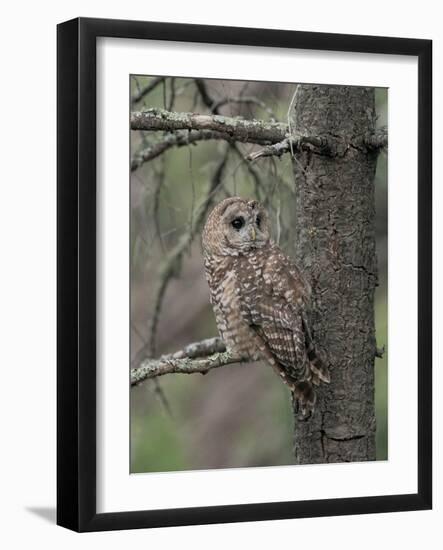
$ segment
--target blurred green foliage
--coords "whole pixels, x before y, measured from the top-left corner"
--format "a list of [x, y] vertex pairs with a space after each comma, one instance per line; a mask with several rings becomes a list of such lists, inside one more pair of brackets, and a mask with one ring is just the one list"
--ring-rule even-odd
[[[131, 472], [146, 472], [292, 464], [293, 420], [288, 391], [266, 364], [226, 366], [205, 375], [172, 375], [159, 378], [160, 389], [152, 380], [131, 390]], [[217, 161], [224, 150], [224, 142], [200, 142], [197, 146], [171, 149], [160, 157], [145, 164], [131, 175], [131, 354], [133, 358], [148, 338], [159, 268], [183, 232], [189, 229], [194, 211], [201, 202]], [[180, 269], [170, 281], [160, 310], [155, 355], [175, 351], [187, 343], [216, 335], [217, 331], [203, 273], [200, 241], [198, 235], [181, 262]], [[386, 347], [386, 353], [375, 361], [377, 434], [377, 460], [387, 459], [387, 168], [386, 155], [380, 154], [376, 176], [376, 235], [379, 276], [375, 305], [376, 333], [378, 348]], [[291, 226], [296, 198], [289, 154], [279, 159], [264, 160], [255, 165], [272, 191], [272, 198], [267, 206], [273, 219], [281, 220], [278, 232], [281, 246], [291, 255], [294, 249]], [[214, 81], [205, 81], [213, 98], [255, 96], [268, 105], [278, 120], [286, 121], [287, 109], [295, 84]], [[194, 79], [168, 78], [136, 105], [137, 109], [152, 107], [172, 107], [177, 111], [209, 112], [196, 91]], [[259, 191], [254, 178], [239, 156], [231, 153], [222, 187], [216, 199], [229, 195], [255, 196]], [[228, 105], [222, 109], [225, 115], [270, 119], [270, 112], [257, 105]], [[132, 156], [159, 138], [145, 132], [131, 132], [131, 152]], [[376, 106], [379, 125], [387, 125], [387, 89], [376, 89]], [[132, 93], [153, 81], [151, 77], [131, 77]], [[245, 155], [252, 148], [243, 144], [240, 151]]]

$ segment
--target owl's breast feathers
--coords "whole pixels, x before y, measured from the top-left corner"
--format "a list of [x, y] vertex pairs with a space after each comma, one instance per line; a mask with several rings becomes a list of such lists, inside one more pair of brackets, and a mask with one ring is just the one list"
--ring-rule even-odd
[[238, 277], [239, 273], [238, 256], [211, 256], [205, 258], [205, 270], [210, 292], [210, 297], [216, 319], [218, 329], [222, 338], [229, 349], [241, 357], [249, 357], [256, 360], [260, 355], [259, 350], [259, 338], [245, 318], [242, 311], [242, 302]]

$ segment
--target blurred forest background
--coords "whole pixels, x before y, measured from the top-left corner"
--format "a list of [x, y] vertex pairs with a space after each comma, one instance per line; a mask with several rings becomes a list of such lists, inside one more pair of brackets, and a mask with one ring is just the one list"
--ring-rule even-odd
[[[131, 159], [137, 159], [131, 170], [131, 362], [133, 366], [147, 354], [155, 357], [181, 349], [185, 344], [218, 335], [209, 299], [209, 293], [204, 274], [198, 214], [207, 194], [211, 179], [225, 157], [221, 182], [213, 199], [215, 203], [229, 195], [255, 197], [265, 203], [273, 221], [274, 237], [290, 256], [294, 251], [293, 228], [297, 221], [293, 215], [296, 193], [290, 154], [260, 159], [253, 163], [244, 160], [245, 156], [260, 147], [248, 144], [233, 144], [212, 140], [170, 149], [145, 163], [142, 152], [164, 137], [161, 132], [131, 131]], [[293, 418], [288, 389], [266, 363], [258, 362], [214, 369], [204, 376], [173, 374], [147, 381], [131, 389], [131, 472], [142, 472], [280, 465], [293, 464]], [[131, 109], [164, 108], [171, 111], [209, 113], [215, 108], [219, 114], [286, 122], [296, 83], [283, 83], [200, 80], [184, 78], [131, 76]], [[387, 156], [383, 151], [378, 157], [376, 177], [376, 237], [379, 279], [375, 302], [376, 335], [378, 347], [387, 347]], [[377, 437], [377, 460], [387, 460], [387, 352], [375, 360]], [[387, 89], [375, 89], [377, 125], [387, 126]]]

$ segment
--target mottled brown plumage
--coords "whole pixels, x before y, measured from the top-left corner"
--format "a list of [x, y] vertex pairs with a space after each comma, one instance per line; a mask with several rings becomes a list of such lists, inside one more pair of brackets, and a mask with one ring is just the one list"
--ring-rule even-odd
[[220, 334], [229, 349], [239, 355], [253, 360], [265, 357], [293, 392], [304, 418], [310, 416], [315, 404], [315, 393], [312, 384], [318, 384], [320, 379], [329, 383], [328, 370], [314, 349], [307, 315], [310, 298], [310, 286], [296, 265], [270, 238], [269, 218], [266, 211], [257, 201], [235, 197], [231, 197], [220, 202], [209, 215], [203, 233], [203, 244], [206, 274], [210, 290], [210, 296]]

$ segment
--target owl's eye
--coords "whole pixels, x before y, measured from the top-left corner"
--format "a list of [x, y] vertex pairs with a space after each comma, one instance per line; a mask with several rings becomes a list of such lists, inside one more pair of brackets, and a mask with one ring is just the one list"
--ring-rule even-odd
[[260, 228], [262, 220], [261, 216], [259, 215], [257, 215], [256, 220], [256, 224], [258, 228]]
[[241, 217], [237, 217], [239, 218], [235, 218], [231, 223], [231, 224], [236, 230], [240, 230], [243, 227], [244, 223], [245, 223], [243, 218]]

